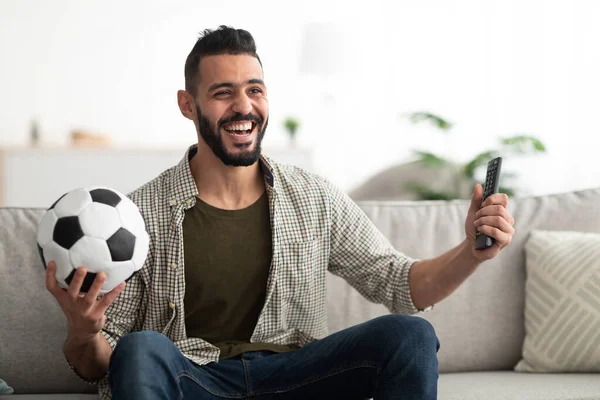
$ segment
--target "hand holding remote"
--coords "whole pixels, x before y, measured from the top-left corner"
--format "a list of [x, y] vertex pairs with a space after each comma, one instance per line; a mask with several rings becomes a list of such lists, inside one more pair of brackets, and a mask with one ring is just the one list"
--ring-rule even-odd
[[[490, 195], [498, 193], [499, 187], [499, 176], [501, 171], [502, 159], [501, 157], [497, 157], [488, 163], [486, 175], [486, 181], [484, 186], [483, 201], [485, 201]], [[494, 238], [486, 235], [478, 231], [476, 235], [475, 249], [480, 250], [490, 248], [494, 243]]]
[[494, 258], [500, 251], [510, 243], [514, 234], [514, 219], [508, 210], [509, 197], [503, 193], [499, 193], [498, 177], [501, 159], [493, 159], [488, 165], [488, 170], [485, 184], [476, 184], [474, 190], [465, 223], [466, 242], [470, 253], [467, 257], [472, 257], [481, 262]]

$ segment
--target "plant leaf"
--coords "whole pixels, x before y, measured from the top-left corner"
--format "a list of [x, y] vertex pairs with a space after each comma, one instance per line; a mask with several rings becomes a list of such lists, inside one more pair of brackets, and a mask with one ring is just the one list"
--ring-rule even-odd
[[447, 131], [451, 129], [453, 125], [448, 121], [439, 116], [433, 114], [428, 112], [415, 112], [409, 114], [409, 118], [413, 124], [417, 124], [423, 122], [429, 122], [435, 127], [443, 131]]
[[292, 133], [293, 133], [298, 129], [299, 125], [300, 124], [298, 120], [292, 117], [289, 117], [284, 120], [284, 127], [289, 131]]
[[451, 200], [460, 198], [454, 194], [446, 192], [433, 190], [423, 183], [416, 181], [410, 181], [405, 183], [405, 189], [417, 195], [420, 200]]
[[464, 174], [468, 177], [474, 179], [475, 171], [480, 167], [486, 165], [492, 159], [498, 157], [498, 151], [494, 150], [489, 150], [491, 151], [487, 151], [477, 154], [472, 160], [465, 164], [464, 169]]
[[520, 154], [540, 152], [545, 152], [546, 148], [544, 144], [537, 138], [532, 136], [526, 135], [517, 135], [515, 136], [501, 138], [501, 142], [503, 146], [516, 153]]
[[417, 161], [421, 163], [427, 167], [441, 167], [449, 164], [450, 162], [446, 159], [442, 157], [436, 155], [430, 152], [421, 151], [417, 150], [413, 150], [413, 154], [417, 157]]

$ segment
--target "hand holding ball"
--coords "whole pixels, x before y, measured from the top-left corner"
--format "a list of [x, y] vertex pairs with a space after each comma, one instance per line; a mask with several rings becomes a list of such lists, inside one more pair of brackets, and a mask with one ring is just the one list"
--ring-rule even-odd
[[54, 261], [56, 265], [56, 280], [61, 287], [67, 289], [78, 267], [85, 266], [87, 271], [80, 292], [88, 292], [97, 274], [102, 272], [107, 275], [99, 294], [106, 294], [123, 282], [129, 280], [144, 264], [149, 246], [149, 239], [143, 218], [138, 208], [129, 198], [113, 189], [98, 187], [100, 188], [76, 189], [62, 196], [44, 213], [38, 226], [37, 239], [38, 248], [45, 269], [50, 261]]

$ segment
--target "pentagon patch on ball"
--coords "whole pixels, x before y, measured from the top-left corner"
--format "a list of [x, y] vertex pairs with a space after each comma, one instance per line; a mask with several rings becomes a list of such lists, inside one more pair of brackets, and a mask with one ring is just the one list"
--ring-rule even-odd
[[50, 261], [56, 262], [56, 279], [60, 286], [66, 289], [71, 282], [78, 267], [83, 266], [88, 270], [80, 291], [88, 292], [97, 274], [104, 271], [106, 279], [101, 289], [100, 294], [106, 294], [124, 281], [128, 281], [135, 273], [141, 269], [146, 259], [149, 246], [149, 239], [144, 220], [137, 206], [127, 197], [116, 190], [104, 187], [74, 189], [57, 199], [43, 215], [38, 226], [37, 237], [37, 246], [45, 269]]

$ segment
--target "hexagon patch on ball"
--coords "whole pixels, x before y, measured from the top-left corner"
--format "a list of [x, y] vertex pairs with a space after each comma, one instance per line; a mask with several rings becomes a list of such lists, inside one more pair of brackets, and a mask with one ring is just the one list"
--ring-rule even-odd
[[61, 287], [67, 289], [72, 280], [78, 267], [83, 266], [88, 270], [80, 289], [83, 293], [88, 292], [97, 274], [103, 271], [107, 277], [101, 289], [100, 294], [108, 293], [122, 282], [127, 281], [142, 268], [147, 256], [149, 245], [149, 239], [144, 219], [137, 206], [126, 196], [116, 190], [104, 187], [79, 188], [65, 194], [57, 199], [43, 215], [38, 226], [37, 245], [44, 268], [51, 261], [56, 262], [56, 280]]

